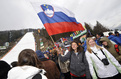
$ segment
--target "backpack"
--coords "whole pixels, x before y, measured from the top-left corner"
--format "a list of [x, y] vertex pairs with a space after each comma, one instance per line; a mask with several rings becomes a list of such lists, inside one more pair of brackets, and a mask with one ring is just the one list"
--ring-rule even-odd
[[116, 51], [120, 56], [121, 54], [119, 52], [119, 45], [115, 44], [114, 46]]

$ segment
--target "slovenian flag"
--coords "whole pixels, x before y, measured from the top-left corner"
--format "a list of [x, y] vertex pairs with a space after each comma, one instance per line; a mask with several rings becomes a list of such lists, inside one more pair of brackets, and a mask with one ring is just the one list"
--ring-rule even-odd
[[39, 3], [32, 3], [33, 6], [39, 17], [44, 25], [44, 27], [45, 27], [47, 31], [50, 36], [53, 35], [61, 33], [70, 32], [75, 31], [84, 30], [83, 26], [79, 23], [77, 22], [75, 18], [73, 13], [70, 11], [64, 8], [59, 7], [57, 6], [44, 4], [40, 5]]

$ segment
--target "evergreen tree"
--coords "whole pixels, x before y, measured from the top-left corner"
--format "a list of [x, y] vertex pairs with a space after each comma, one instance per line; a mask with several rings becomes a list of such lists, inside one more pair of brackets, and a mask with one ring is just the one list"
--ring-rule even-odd
[[96, 35], [97, 33], [109, 31], [109, 29], [105, 27], [100, 23], [97, 21], [96, 27], [95, 25], [93, 31], [95, 34]]
[[85, 29], [86, 27], [87, 31], [90, 31], [92, 35], [94, 35], [93, 30], [90, 25], [85, 22]]

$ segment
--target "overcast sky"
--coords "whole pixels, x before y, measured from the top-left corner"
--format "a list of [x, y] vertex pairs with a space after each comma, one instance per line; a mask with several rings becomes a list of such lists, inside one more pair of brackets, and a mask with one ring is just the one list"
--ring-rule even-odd
[[44, 27], [37, 15], [30, 2], [40, 2], [42, 4], [53, 4], [57, 5], [61, 7], [64, 7], [71, 11], [75, 14], [75, 18], [76, 18], [78, 22], [82, 23], [84, 26], [84, 22], [88, 23], [92, 25], [92, 28], [96, 23], [96, 21], [98, 21], [105, 26], [111, 29], [113, 29], [120, 26], [121, 28], [121, 0], [0, 0], [0, 31], [9, 30], [16, 30], [30, 28], [40, 28]]

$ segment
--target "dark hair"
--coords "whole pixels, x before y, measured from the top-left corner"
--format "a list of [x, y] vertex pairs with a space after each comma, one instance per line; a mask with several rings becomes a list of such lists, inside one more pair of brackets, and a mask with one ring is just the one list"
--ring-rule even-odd
[[74, 40], [74, 41], [71, 42], [70, 51], [74, 51], [72, 48], [72, 43], [76, 43], [78, 47], [77, 48], [77, 52], [81, 52], [84, 51], [82, 47], [78, 44], [78, 42]]
[[89, 33], [87, 33], [86, 36], [86, 38], [91, 37], [92, 37], [94, 36]]
[[113, 34], [114, 33], [110, 32], [108, 34], [109, 36]]
[[42, 64], [39, 60], [35, 52], [31, 49], [25, 49], [21, 51], [18, 58], [18, 65], [21, 66], [26, 65], [30, 65], [35, 67], [42, 68]]
[[117, 31], [115, 31], [115, 34], [120, 33]]
[[17, 61], [13, 61], [11, 64], [12, 67], [16, 67], [18, 64], [18, 62]]
[[100, 35], [98, 36], [104, 36], [103, 32], [100, 32], [96, 34]]
[[9, 64], [7, 62], [3, 61], [0, 60], [0, 79], [7, 79], [7, 76], [8, 72], [11, 68]]
[[55, 56], [59, 55], [57, 53], [57, 50], [53, 50], [52, 52]]

